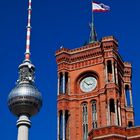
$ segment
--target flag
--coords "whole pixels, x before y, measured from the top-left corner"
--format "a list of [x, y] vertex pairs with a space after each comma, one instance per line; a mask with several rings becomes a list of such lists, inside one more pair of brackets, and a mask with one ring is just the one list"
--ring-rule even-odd
[[110, 10], [110, 7], [102, 3], [92, 2], [92, 11], [95, 12], [106, 12]]

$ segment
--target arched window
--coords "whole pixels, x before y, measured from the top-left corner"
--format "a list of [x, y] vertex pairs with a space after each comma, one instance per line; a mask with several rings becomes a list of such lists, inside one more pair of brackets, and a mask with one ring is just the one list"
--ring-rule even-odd
[[107, 67], [108, 73], [111, 73], [112, 75], [112, 64], [111, 60], [108, 60], [107, 63]]
[[111, 125], [114, 125], [115, 123], [115, 112], [114, 99], [110, 99], [110, 104], [109, 102], [110, 108], [110, 119]]
[[115, 99], [110, 99], [110, 112], [115, 113], [114, 100]]
[[133, 125], [132, 121], [129, 121], [128, 123], [128, 127], [132, 127]]
[[63, 92], [63, 75], [61, 71], [60, 75], [60, 79], [59, 90], [60, 94], [64, 93]]
[[65, 92], [68, 93], [68, 85], [69, 87], [68, 82], [68, 72], [66, 72], [65, 75]]
[[62, 111], [60, 111], [60, 117], [59, 124], [60, 122], [59, 128], [59, 132], [60, 130], [59, 135], [59, 139], [62, 140], [63, 138], [63, 124]]
[[68, 91], [68, 72], [63, 73], [61, 72], [59, 76], [60, 80], [59, 86], [59, 90], [60, 94], [66, 94]]
[[67, 139], [68, 140], [69, 138], [69, 111], [67, 110], [60, 110], [59, 112], [59, 116], [58, 120], [59, 118], [58, 122], [59, 120], [58, 126], [58, 130], [59, 140]]
[[129, 85], [125, 85], [125, 92], [126, 96], [127, 106], [130, 106], [130, 98]]
[[108, 82], [111, 82], [112, 80], [112, 64], [111, 60], [108, 60], [107, 62], [107, 66], [108, 78]]
[[93, 128], [97, 128], [97, 112], [96, 101], [94, 101], [96, 100], [92, 101], [92, 126]]
[[88, 104], [84, 103], [82, 105], [82, 119], [83, 133], [83, 140], [87, 140], [88, 138], [88, 116], [87, 105]]

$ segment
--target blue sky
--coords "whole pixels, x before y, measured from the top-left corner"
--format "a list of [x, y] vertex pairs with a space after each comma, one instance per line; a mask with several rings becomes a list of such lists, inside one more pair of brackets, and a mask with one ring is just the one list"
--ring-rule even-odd
[[[36, 85], [41, 92], [43, 97], [43, 106], [39, 114], [31, 119], [32, 121], [32, 127], [30, 130], [30, 140], [43, 140], [47, 139], [56, 140], [56, 105], [57, 83], [57, 72], [55, 60], [55, 52], [62, 45], [65, 47], [70, 49], [82, 46], [85, 42], [89, 40], [89, 23], [91, 20], [91, 0], [72, 0], [68, 1], [64, 0], [33, 0], [32, 32], [31, 39], [31, 52], [32, 54], [31, 59], [36, 68]], [[18, 76], [18, 72], [17, 70], [18, 66], [22, 61], [24, 57], [27, 19], [27, 0], [22, 1], [16, 0], [13, 1], [9, 0], [0, 0], [0, 62], [1, 66], [0, 71], [0, 123], [1, 140], [15, 140], [17, 136], [16, 122], [17, 118], [10, 113], [7, 106], [7, 98], [9, 93], [14, 86]], [[139, 53], [140, 49], [140, 11], [139, 7], [140, 1], [136, 0], [131, 1], [121, 0], [100, 0], [97, 2], [103, 2], [111, 7], [111, 11], [107, 13], [95, 13], [95, 24], [97, 33], [99, 38], [112, 35], [119, 41], [119, 51], [124, 61], [128, 61], [132, 63], [133, 69], [132, 83], [133, 85], [133, 98], [135, 113], [135, 124], [140, 126], [140, 112], [139, 108], [140, 104], [139, 101], [140, 97], [139, 88], [140, 80], [139, 76], [140, 68], [140, 57]]]

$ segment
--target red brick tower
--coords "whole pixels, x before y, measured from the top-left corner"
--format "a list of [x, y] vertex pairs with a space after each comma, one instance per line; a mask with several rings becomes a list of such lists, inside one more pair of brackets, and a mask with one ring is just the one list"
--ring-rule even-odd
[[[127, 62], [124, 62], [118, 52], [118, 42], [111, 35], [110, 37], [105, 37], [100, 41], [95, 42], [79, 48], [70, 50], [65, 48], [62, 48], [56, 52], [56, 58], [58, 69], [58, 96], [57, 100], [58, 116], [58, 135], [57, 140], [75, 140], [100, 139], [105, 140], [106, 138], [111, 140], [115, 138], [120, 140], [122, 138], [127, 138], [127, 133], [125, 128], [134, 126], [134, 116], [132, 99], [131, 82], [131, 64]], [[113, 131], [113, 134], [109, 134], [110, 131]], [[131, 132], [131, 129], [127, 130]]]

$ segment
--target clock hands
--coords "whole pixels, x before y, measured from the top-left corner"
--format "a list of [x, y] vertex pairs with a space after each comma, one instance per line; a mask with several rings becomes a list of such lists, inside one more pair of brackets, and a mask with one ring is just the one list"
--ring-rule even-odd
[[85, 80], [84, 83], [87, 83], [85, 84], [89, 85]]
[[86, 83], [88, 86], [94, 84], [92, 83], [87, 83], [85, 80], [84, 83]]
[[93, 85], [95, 83], [93, 82], [91, 83], [89, 83], [89, 85]]

